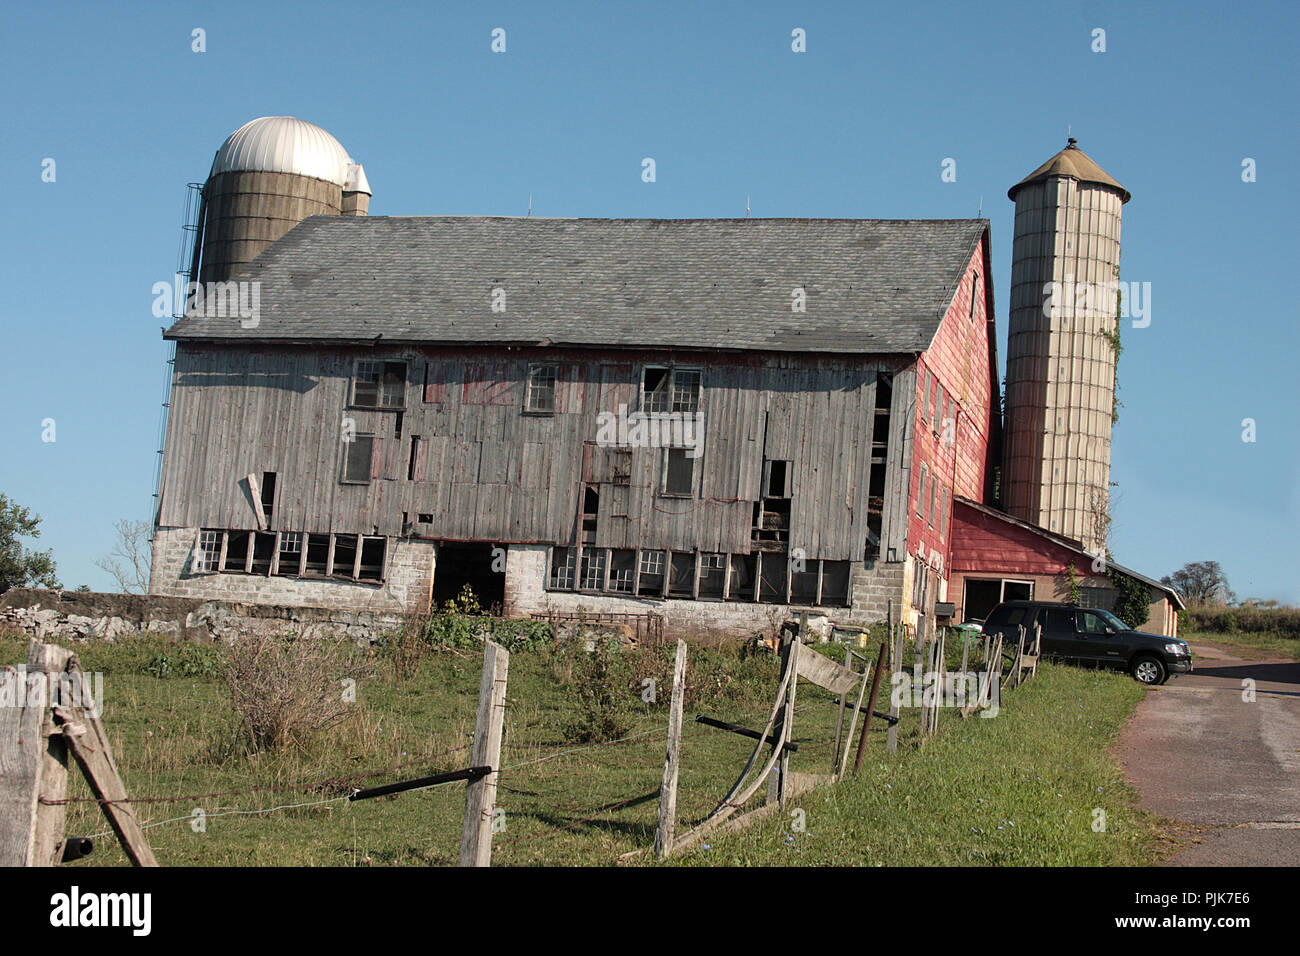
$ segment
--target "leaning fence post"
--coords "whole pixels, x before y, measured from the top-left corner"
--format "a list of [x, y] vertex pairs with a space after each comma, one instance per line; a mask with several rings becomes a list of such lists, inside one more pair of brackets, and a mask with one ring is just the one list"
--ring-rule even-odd
[[680, 761], [680, 748], [687, 650], [686, 643], [679, 639], [677, 643], [669, 716], [667, 750], [659, 801], [658, 820], [654, 846], [655, 855], [666, 857], [671, 853], [674, 838], [677, 789]]
[[898, 727], [898, 719], [900, 715], [900, 704], [893, 676], [900, 671], [903, 649], [903, 630], [900, 622], [896, 631], [891, 621], [890, 627], [893, 646], [891, 657], [891, 703], [889, 712], [892, 719], [887, 734], [887, 751], [892, 753], [897, 751]]
[[491, 844], [496, 792], [500, 770], [500, 757], [509, 657], [508, 650], [489, 640], [485, 640], [483, 664], [471, 762], [471, 766], [490, 766], [493, 772], [469, 782], [466, 789], [466, 804], [459, 858], [459, 866], [490, 866]]

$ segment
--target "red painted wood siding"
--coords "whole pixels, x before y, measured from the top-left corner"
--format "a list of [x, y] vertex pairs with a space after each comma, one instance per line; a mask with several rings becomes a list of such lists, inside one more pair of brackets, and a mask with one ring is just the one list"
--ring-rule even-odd
[[[908, 550], [947, 575], [953, 541], [959, 536], [951, 517], [953, 493], [982, 502], [991, 464], [990, 444], [995, 425], [994, 371], [991, 367], [984, 246], [983, 242], [973, 254], [949, 308], [930, 347], [918, 357], [915, 432], [909, 501]], [[939, 482], [932, 523], [924, 517], [930, 494], [930, 483]], [[927, 473], [926, 501], [918, 502], [922, 471]], [[951, 443], [945, 443], [944, 417], [951, 419]], [[973, 316], [971, 312], [972, 278], [977, 278]], [[941, 533], [945, 511], [949, 514], [947, 533]]]
[[1029, 574], [1060, 575], [1066, 573], [1067, 567], [1072, 561], [1081, 577], [1090, 573], [1087, 559], [1024, 529], [984, 514], [957, 503], [954, 512], [954, 546], [951, 557], [951, 570], [977, 572], [983, 574]]

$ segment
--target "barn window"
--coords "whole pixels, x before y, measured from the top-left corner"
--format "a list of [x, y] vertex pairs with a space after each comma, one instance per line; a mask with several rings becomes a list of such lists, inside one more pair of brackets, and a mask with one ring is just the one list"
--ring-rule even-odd
[[846, 561], [822, 561], [822, 568], [820, 605], [825, 606], [849, 606], [850, 563]]
[[978, 291], [979, 277], [978, 273], [973, 273], [971, 280], [969, 315], [968, 318], [974, 320], [976, 309], [976, 302]]
[[581, 573], [580, 577], [582, 590], [602, 590], [604, 586], [607, 553], [605, 549], [593, 549], [583, 550], [581, 557]]
[[816, 604], [820, 561], [815, 560], [803, 560], [801, 571], [797, 565], [792, 569], [790, 577], [790, 594], [789, 603], [796, 605], [811, 605]]
[[690, 598], [694, 597], [695, 554], [691, 552], [672, 552], [671, 559], [668, 597], [685, 598]]
[[938, 486], [938, 481], [931, 480], [929, 494], [926, 509], [926, 517], [927, 523], [930, 528], [934, 528], [936, 493]]
[[246, 531], [230, 531], [227, 536], [228, 540], [224, 565], [219, 569], [226, 572], [241, 573], [247, 569], [247, 563], [249, 556], [249, 545], [250, 533]]
[[305, 575], [322, 577], [326, 575], [329, 554], [330, 540], [330, 534], [308, 534], [306, 538], [306, 556]]
[[263, 472], [260, 490], [260, 498], [264, 520], [267, 527], [271, 526], [275, 496], [277, 476], [275, 472]]
[[754, 601], [754, 590], [756, 559], [755, 555], [745, 555], [737, 554], [730, 557], [731, 564], [730, 581], [726, 597], [729, 601]]
[[921, 393], [920, 412], [922, 420], [927, 420], [926, 412], [927, 402], [927, 397], [929, 393], [931, 380], [930, 371], [927, 366], [924, 373], [923, 384]]
[[611, 555], [611, 564], [609, 578], [609, 590], [613, 592], [632, 593], [636, 566], [635, 564], [636, 552], [632, 550], [612, 550]]
[[552, 548], [550, 576], [550, 588], [561, 590], [572, 590], [574, 586], [576, 566], [576, 550], [567, 548]]
[[298, 576], [302, 554], [302, 534], [293, 532], [286, 532], [281, 534], [278, 555], [277, 575], [286, 576]]
[[379, 536], [368, 536], [362, 538], [360, 561], [358, 580], [376, 582], [382, 581], [384, 568], [387, 537]]
[[663, 593], [665, 577], [665, 566], [664, 553], [660, 551], [642, 551], [641, 555], [637, 589], [637, 594], [641, 596], [659, 596]]
[[918, 516], [923, 516], [924, 503], [926, 499], [927, 481], [929, 474], [928, 465], [923, 463], [920, 470], [920, 474], [918, 494], [916, 504], [916, 512]]
[[525, 411], [534, 414], [554, 414], [556, 410], [556, 391], [557, 365], [530, 365], [528, 375], [525, 402]]
[[662, 495], [674, 497], [692, 497], [694, 490], [694, 472], [696, 459], [687, 454], [693, 449], [677, 448], [666, 448], [664, 452], [664, 460], [662, 482]]
[[342, 483], [357, 484], [369, 484], [371, 476], [374, 438], [373, 434], [356, 434], [352, 441], [344, 441]]
[[334, 556], [332, 572], [333, 577], [350, 580], [354, 579], [358, 536], [349, 534], [334, 535]]
[[788, 460], [765, 460], [764, 465], [764, 472], [762, 494], [762, 498], [792, 498], [792, 462]]
[[220, 530], [204, 529], [200, 533], [195, 563], [192, 570], [196, 573], [204, 573], [217, 572], [219, 565], [223, 532]]
[[693, 413], [699, 410], [702, 373], [695, 369], [671, 369], [663, 367], [646, 366], [643, 371], [642, 392], [642, 411], [654, 413]]
[[351, 406], [366, 408], [404, 408], [406, 369], [405, 362], [357, 360], [355, 370]]
[[948, 525], [949, 503], [949, 490], [947, 486], [943, 486], [941, 491], [939, 504], [940, 512], [940, 540], [946, 540], [947, 529]]
[[275, 541], [276, 537], [275, 533], [260, 532], [255, 535], [254, 544], [254, 551], [252, 569], [253, 573], [266, 576], [270, 576], [272, 563], [275, 553]]
[[698, 597], [704, 599], [719, 599], [723, 598], [726, 573], [726, 555], [720, 554], [702, 554], [700, 560]]

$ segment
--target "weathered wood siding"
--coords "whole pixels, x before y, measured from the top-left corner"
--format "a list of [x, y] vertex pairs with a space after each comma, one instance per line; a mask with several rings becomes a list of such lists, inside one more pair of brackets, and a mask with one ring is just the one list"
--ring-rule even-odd
[[[414, 532], [431, 539], [568, 544], [575, 542], [582, 485], [601, 487], [596, 545], [748, 553], [753, 504], [760, 494], [764, 457], [794, 462], [790, 546], [803, 548], [809, 559], [861, 560], [866, 536], [866, 500], [877, 371], [898, 372], [909, 359], [888, 357], [857, 360], [807, 355], [708, 355], [654, 351], [403, 349], [348, 350], [299, 347], [232, 348], [181, 343], [177, 352], [159, 524], [170, 527], [257, 528], [254, 510], [242, 482], [246, 475], [278, 474], [271, 530], [401, 535], [403, 511], [413, 523], [421, 512], [435, 518]], [[693, 498], [661, 497], [662, 448], [633, 447], [627, 485], [615, 483], [613, 451], [596, 444], [599, 412], [636, 411], [644, 365], [702, 368], [703, 449]], [[408, 371], [400, 437], [395, 436], [397, 413], [348, 407], [354, 360], [405, 360]], [[343, 418], [354, 418], [357, 432], [376, 436], [370, 485], [341, 484]], [[554, 416], [523, 414], [524, 385], [530, 361], [560, 366]], [[907, 520], [891, 522], [891, 494], [884, 514], [889, 540], [900, 539]], [[891, 486], [907, 487], [891, 449]], [[895, 404], [910, 404], [911, 387], [895, 384]], [[413, 480], [408, 480], [412, 436], [420, 436]], [[897, 407], [892, 419], [900, 433], [910, 418]]]

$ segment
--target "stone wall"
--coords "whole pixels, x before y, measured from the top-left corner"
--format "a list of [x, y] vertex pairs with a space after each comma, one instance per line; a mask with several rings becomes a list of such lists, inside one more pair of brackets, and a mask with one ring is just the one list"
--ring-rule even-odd
[[403, 616], [394, 612], [324, 608], [274, 606], [183, 598], [88, 592], [63, 592], [32, 589], [14, 589], [0, 595], [0, 629], [11, 628], [46, 641], [98, 638], [111, 641], [151, 633], [198, 641], [229, 641], [244, 635], [293, 633], [311, 637], [345, 637], [361, 642], [370, 642], [402, 625]]
[[150, 591], [151, 595], [270, 605], [395, 612], [427, 610], [430, 597], [436, 550], [434, 542], [390, 538], [386, 581], [379, 585], [333, 579], [256, 575], [237, 573], [194, 573], [192, 565], [196, 528], [159, 528], [155, 533]]

